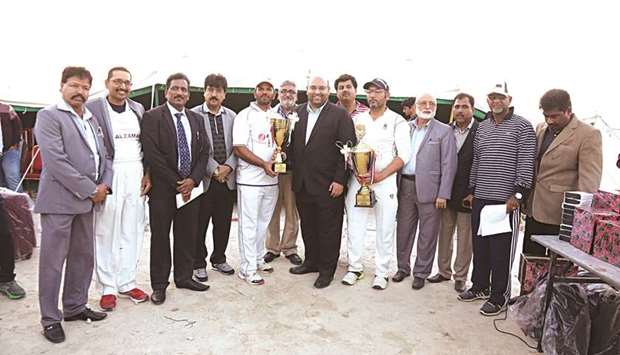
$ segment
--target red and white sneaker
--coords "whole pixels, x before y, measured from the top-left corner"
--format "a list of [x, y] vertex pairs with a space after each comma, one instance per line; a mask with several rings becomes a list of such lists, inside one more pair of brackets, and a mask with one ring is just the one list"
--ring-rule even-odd
[[114, 310], [116, 306], [116, 299], [117, 299], [115, 295], [103, 295], [100, 300], [99, 304], [101, 309], [104, 311], [109, 312]]
[[133, 288], [132, 290], [125, 292], [119, 292], [119, 296], [127, 297], [136, 304], [148, 301], [149, 297], [145, 292], [137, 288]]

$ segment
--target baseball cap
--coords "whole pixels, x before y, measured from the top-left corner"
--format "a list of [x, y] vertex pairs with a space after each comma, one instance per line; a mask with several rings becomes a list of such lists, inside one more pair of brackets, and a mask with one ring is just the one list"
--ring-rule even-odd
[[389, 91], [389, 87], [386, 81], [382, 79], [378, 78], [377, 78], [365, 83], [363, 87], [366, 90], [370, 88], [371, 86], [375, 86], [379, 88], [384, 90]]
[[509, 95], [506, 82], [505, 81], [496, 84], [488, 91], [487, 96], [493, 94], [499, 94], [508, 97]]
[[267, 78], [265, 78], [257, 83], [255, 87], [258, 88], [260, 85], [265, 84], [269, 84], [273, 89], [274, 87], [274, 86], [271, 80]]

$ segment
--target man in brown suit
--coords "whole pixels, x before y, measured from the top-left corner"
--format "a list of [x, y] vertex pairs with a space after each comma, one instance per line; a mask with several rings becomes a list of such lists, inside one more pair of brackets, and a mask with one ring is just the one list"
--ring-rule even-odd
[[558, 234], [561, 221], [561, 208], [564, 191], [576, 191], [595, 192], [598, 188], [601, 180], [602, 170], [602, 140], [600, 131], [593, 127], [580, 121], [572, 112], [572, 107], [570, 97], [566, 91], [559, 89], [551, 89], [540, 98], [540, 108], [545, 118], [545, 122], [538, 125], [536, 130], [537, 144], [536, 176], [533, 192], [528, 200], [523, 253], [529, 255], [544, 256], [546, 252], [545, 248], [536, 243], [531, 241], [531, 235], [542, 234]]

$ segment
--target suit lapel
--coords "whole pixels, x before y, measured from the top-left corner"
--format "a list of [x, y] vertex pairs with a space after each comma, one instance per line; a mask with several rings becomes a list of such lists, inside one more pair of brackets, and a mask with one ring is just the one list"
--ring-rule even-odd
[[177, 139], [176, 130], [173, 119], [172, 120], [172, 115], [166, 104], [164, 104], [162, 115], [163, 115], [163, 121], [164, 126], [168, 129], [169, 133], [169, 137], [172, 139], [171, 144], [174, 150], [175, 156], [176, 158], [178, 155]]
[[[204, 115], [205, 120], [205, 128], [211, 147], [213, 147], [213, 141], [211, 125], [211, 120], [209, 114], [209, 112], [204, 110], [204, 105], [200, 108]], [[226, 129], [225, 132], [224, 139], [226, 136]], [[213, 123], [217, 125], [217, 121]], [[224, 127], [225, 126], [224, 122], [222, 122]], [[215, 118], [214, 121], [216, 121]], [[222, 118], [223, 120], [223, 115]]]
[[[551, 151], [560, 145], [568, 139], [573, 136], [575, 130], [577, 125], [577, 122], [574, 116], [568, 126], [566, 126], [552, 142], [544, 154], [543, 157], [547, 155]], [[543, 134], [540, 136], [544, 136], [544, 132]]]
[[298, 140], [301, 140], [301, 147], [305, 147], [306, 143], [305, 140], [305, 136], [307, 128], [308, 120], [308, 113], [306, 107], [304, 106], [298, 111], [299, 121], [295, 128], [296, 134], [298, 138]]
[[[307, 144], [306, 142], [306, 146], [310, 145], [314, 137], [317, 133], [315, 133], [319, 130], [317, 128], [326, 114], [326, 113], [329, 109], [329, 102], [327, 102], [321, 111], [313, 127], [309, 138]], [[306, 127], [307, 125], [307, 121], [309, 120], [306, 120]], [[306, 130], [304, 130], [305, 134]]]
[[420, 149], [418, 149], [416, 156], [419, 155], [422, 149], [430, 138], [431, 134], [434, 127], [435, 126], [434, 119], [432, 119], [427, 125], [428, 129], [420, 145]]
[[107, 101], [104, 97], [101, 101], [101, 103], [105, 128], [107, 132], [106, 136], [103, 138], [107, 140], [110, 147], [114, 148], [114, 141], [112, 137], [113, 133], [111, 124], [111, 120], [108, 109], [106, 100]]
[[94, 117], [93, 117], [85, 122], [93, 132], [97, 153], [99, 156], [99, 177], [101, 178], [103, 174], [103, 170], [105, 167], [105, 157], [103, 153], [101, 145], [102, 141], [100, 143], [100, 138], [103, 138], [100, 132], [101, 127], [95, 127], [93, 124]]

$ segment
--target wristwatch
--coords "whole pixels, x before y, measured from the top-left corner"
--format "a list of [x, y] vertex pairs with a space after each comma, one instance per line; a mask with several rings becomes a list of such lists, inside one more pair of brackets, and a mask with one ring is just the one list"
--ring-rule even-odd
[[514, 194], [514, 197], [518, 200], [520, 201], [522, 199], [523, 195], [519, 192], [518, 192]]

